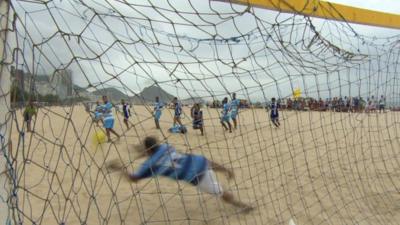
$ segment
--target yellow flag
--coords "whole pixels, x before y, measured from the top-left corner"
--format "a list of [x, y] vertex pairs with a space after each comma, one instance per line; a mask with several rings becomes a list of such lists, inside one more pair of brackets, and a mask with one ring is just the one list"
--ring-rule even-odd
[[293, 98], [296, 99], [300, 97], [301, 97], [301, 89], [300, 88], [296, 88], [293, 92]]

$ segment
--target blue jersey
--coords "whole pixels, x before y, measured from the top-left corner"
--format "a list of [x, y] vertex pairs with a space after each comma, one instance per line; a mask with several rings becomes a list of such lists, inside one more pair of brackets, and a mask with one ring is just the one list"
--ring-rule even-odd
[[221, 113], [222, 113], [222, 116], [227, 116], [229, 112], [230, 108], [230, 105], [228, 103], [224, 103], [226, 104], [223, 104], [223, 109]]
[[230, 112], [229, 114], [230, 109], [230, 105], [227, 103], [226, 102], [223, 106], [223, 110], [221, 111], [221, 115], [222, 113], [220, 120], [221, 118], [221, 122], [229, 122], [230, 118]]
[[278, 111], [279, 105], [276, 103], [271, 103], [271, 117], [277, 117], [279, 116], [279, 112]]
[[105, 119], [113, 117], [112, 111], [112, 107], [113, 107], [112, 103], [108, 102], [106, 102], [102, 107], [103, 115], [104, 119]]
[[180, 103], [175, 103], [175, 116], [180, 116], [182, 112], [182, 108]]
[[205, 171], [208, 169], [208, 163], [207, 159], [203, 156], [190, 154], [183, 154], [176, 152], [175, 148], [167, 144], [161, 144], [158, 148], [154, 154], [143, 163], [137, 172], [133, 173], [133, 176], [140, 179], [155, 176], [165, 176], [177, 180], [183, 180], [192, 184], [197, 185]]
[[154, 111], [161, 111], [163, 107], [163, 103], [159, 102], [155, 102], [154, 109]]
[[103, 106], [101, 105], [96, 105], [95, 110], [96, 112], [100, 112], [100, 114], [103, 110]]
[[124, 118], [129, 118], [130, 116], [130, 112], [129, 105], [125, 103], [124, 105], [123, 103], [123, 112]]
[[95, 113], [95, 119], [100, 119], [102, 117], [103, 111], [103, 106], [101, 105], [96, 105], [95, 111], [94, 115]]
[[231, 111], [236, 112], [238, 111], [240, 105], [240, 101], [239, 99], [236, 99], [232, 100], [230, 104], [231, 108]]

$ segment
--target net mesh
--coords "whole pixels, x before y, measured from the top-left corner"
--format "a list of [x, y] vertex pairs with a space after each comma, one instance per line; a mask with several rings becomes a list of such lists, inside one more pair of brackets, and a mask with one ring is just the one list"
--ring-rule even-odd
[[[7, 163], [1, 176], [8, 176], [7, 189], [11, 198], [1, 200], [9, 205], [8, 218], [16, 224], [255, 224], [287, 224], [291, 221], [299, 224], [396, 224], [400, 221], [399, 168], [399, 115], [396, 111], [400, 102], [399, 63], [400, 35], [398, 31], [349, 24], [213, 1], [77, 1], [27, 1], [10, 1], [10, 8], [5, 57], [1, 64], [11, 73], [13, 82], [11, 90], [12, 107], [8, 106], [12, 146], [6, 139], [1, 139], [2, 155]], [[256, 208], [247, 214], [188, 184], [157, 176], [134, 184], [104, 169], [105, 163], [116, 158], [132, 172], [143, 162], [132, 147], [146, 136], [155, 134], [182, 152], [202, 155], [233, 170], [236, 176], [231, 181], [217, 173], [219, 182], [238, 199]], [[101, 133], [102, 125], [93, 121], [94, 102], [105, 94], [118, 109], [114, 111], [116, 132], [122, 137], [118, 140], [113, 135], [111, 143], [93, 141], [93, 135]], [[182, 123], [188, 127], [187, 134], [174, 134], [166, 131], [172, 126], [174, 110], [165, 106], [160, 121], [161, 130], [157, 130], [154, 123], [153, 106], [155, 95], [167, 104], [175, 95], [183, 105]], [[225, 97], [231, 98], [233, 92], [241, 101], [236, 129], [226, 133], [220, 123], [220, 101]], [[191, 106], [195, 101], [203, 104], [204, 136], [192, 129]], [[276, 128], [270, 120], [269, 103], [274, 96], [279, 102], [280, 128]], [[33, 118], [30, 133], [24, 120], [24, 109], [33, 100], [38, 113]], [[122, 98], [130, 104], [131, 116], [126, 127], [119, 103]], [[386, 108], [379, 112], [381, 104]]]

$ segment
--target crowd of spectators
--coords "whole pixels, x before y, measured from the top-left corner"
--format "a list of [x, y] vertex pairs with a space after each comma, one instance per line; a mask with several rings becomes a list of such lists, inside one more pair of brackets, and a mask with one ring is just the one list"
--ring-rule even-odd
[[369, 97], [365, 99], [361, 97], [346, 97], [340, 97], [328, 98], [324, 100], [321, 98], [318, 99], [310, 98], [286, 99], [281, 99], [280, 104], [282, 109], [291, 110], [304, 110], [323, 111], [346, 112], [373, 112], [377, 111], [382, 112], [386, 109], [386, 99], [383, 95], [378, 99], [373, 96]]

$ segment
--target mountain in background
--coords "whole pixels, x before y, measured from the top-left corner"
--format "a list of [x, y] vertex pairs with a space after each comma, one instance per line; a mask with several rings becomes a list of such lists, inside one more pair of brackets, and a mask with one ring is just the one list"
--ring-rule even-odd
[[100, 99], [102, 95], [107, 95], [111, 102], [118, 102], [122, 99], [128, 100], [136, 104], [151, 103], [155, 101], [156, 96], [157, 96], [161, 99], [159, 100], [166, 103], [171, 102], [174, 97], [174, 96], [163, 90], [163, 89], [156, 85], [152, 85], [143, 89], [139, 94], [135, 96], [131, 96], [131, 97], [125, 94], [116, 88], [107, 88], [99, 89], [90, 93], [94, 96], [95, 96]]
[[174, 97], [174, 96], [163, 90], [163, 89], [156, 85], [152, 85], [143, 89], [142, 92], [140, 92], [138, 96], [135, 96], [130, 99], [136, 104], [140, 104], [153, 102], [155, 101], [155, 97], [158, 96], [159, 97], [161, 102], [167, 103], [171, 102]]
[[121, 99], [125, 99], [125, 100], [129, 99], [129, 96], [128, 96], [119, 90], [115, 88], [105, 88], [103, 89], [99, 89], [92, 92], [93, 95], [98, 96], [99, 96], [99, 98], [104, 95], [108, 96], [108, 99], [112, 102], [120, 102]]

